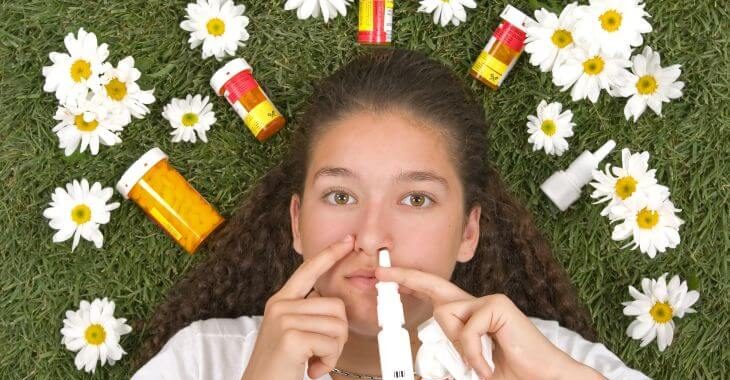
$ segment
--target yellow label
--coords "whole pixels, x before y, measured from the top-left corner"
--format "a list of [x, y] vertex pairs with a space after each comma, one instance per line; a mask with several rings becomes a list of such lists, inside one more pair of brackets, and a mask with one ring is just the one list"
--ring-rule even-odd
[[271, 101], [265, 100], [254, 107], [246, 116], [244, 120], [245, 123], [253, 133], [256, 136], [273, 120], [282, 115], [274, 107], [273, 103]]
[[373, 31], [373, 11], [373, 0], [360, 0], [359, 3], [359, 31]]
[[393, 9], [394, 7], [393, 2], [394, 4], [393, 0], [386, 0], [386, 1], [385, 5], [386, 9]]
[[472, 67], [474, 71], [489, 82], [497, 86], [498, 86], [502, 77], [506, 71], [508, 66], [483, 50]]
[[176, 240], [178, 240], [183, 236], [155, 207], [151, 207], [149, 212], [155, 221], [162, 225], [165, 230]]

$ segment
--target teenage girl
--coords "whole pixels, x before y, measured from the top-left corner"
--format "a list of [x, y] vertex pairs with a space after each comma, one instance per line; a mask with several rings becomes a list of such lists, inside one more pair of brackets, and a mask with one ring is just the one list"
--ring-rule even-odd
[[[211, 253], [173, 288], [148, 324], [152, 335], [143, 349], [140, 362], [144, 364], [132, 379], [323, 380], [379, 379], [380, 373], [377, 339], [376, 280], [399, 282], [414, 357], [419, 348], [416, 327], [433, 316], [465, 360], [481, 377], [491, 379], [648, 379], [622, 362], [595, 339], [590, 317], [527, 211], [508, 194], [490, 160], [490, 150], [514, 147], [490, 147], [487, 137], [489, 126], [482, 107], [448, 68], [422, 54], [400, 50], [381, 50], [357, 58], [325, 79], [316, 87], [300, 120], [287, 157], [265, 175], [215, 238]], [[480, 336], [487, 333], [493, 338], [495, 371], [489, 368], [481, 354]], [[393, 268], [378, 268], [378, 249], [389, 248]]]

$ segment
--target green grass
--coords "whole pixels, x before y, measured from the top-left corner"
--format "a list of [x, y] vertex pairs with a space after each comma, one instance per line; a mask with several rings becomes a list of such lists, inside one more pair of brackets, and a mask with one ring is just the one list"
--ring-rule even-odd
[[[465, 25], [443, 29], [434, 26], [428, 16], [416, 13], [416, 1], [397, 2], [394, 45], [421, 50], [451, 66], [474, 89], [494, 125], [491, 135], [494, 159], [511, 190], [530, 208], [589, 307], [602, 341], [629, 364], [657, 379], [717, 379], [730, 377], [728, 263], [729, 246], [728, 153], [730, 115], [728, 103], [728, 11], [721, 1], [649, 1], [647, 5], [655, 31], [645, 41], [662, 53], [663, 64], [682, 64], [685, 96], [665, 107], [663, 119], [647, 111], [636, 124], [623, 120], [624, 99], [611, 99], [604, 93], [595, 105], [585, 101], [573, 103], [523, 57], [498, 93], [470, 79], [466, 73], [496, 23], [505, 1], [482, 2]], [[141, 326], [169, 287], [204, 255], [187, 256], [131, 203], [114, 194], [122, 204], [102, 230], [106, 240], [102, 251], [85, 241], [71, 254], [70, 243], [52, 244], [52, 231], [42, 215], [53, 189], [81, 176], [112, 187], [128, 164], [153, 145], [161, 147], [190, 182], [225, 215], [231, 215], [245, 190], [280, 159], [297, 121], [264, 145], [256, 142], [221, 97], [213, 102], [219, 120], [209, 134], [210, 144], [172, 144], [160, 110], [172, 98], [194, 93], [214, 96], [207, 82], [220, 62], [200, 59], [200, 51], [187, 48], [187, 33], [179, 28], [186, 1], [134, 0], [126, 1], [7, 0], [0, 3], [0, 173], [0, 203], [0, 379], [91, 378], [73, 367], [73, 354], [62, 348], [59, 331], [65, 310], [77, 308], [79, 300], [108, 296], [117, 302], [117, 316], [127, 317], [136, 329], [121, 342], [130, 355], [138, 352], [143, 336]], [[52, 130], [57, 103], [53, 94], [43, 93], [41, 67], [50, 63], [48, 52], [63, 50], [63, 37], [83, 26], [110, 45], [112, 62], [133, 54], [143, 75], [142, 88], [155, 88], [156, 101], [148, 118], [134, 122], [122, 133], [122, 145], [101, 148], [98, 156], [76, 155], [65, 157]], [[660, 182], [668, 186], [686, 224], [681, 228], [682, 244], [653, 260], [610, 240], [610, 225], [586, 194], [568, 212], [559, 213], [539, 190], [539, 183], [554, 171], [566, 167], [582, 150], [595, 148], [611, 137], [620, 147], [649, 151]], [[239, 54], [249, 59], [281, 111], [291, 120], [312, 90], [311, 82], [331, 72], [363, 49], [355, 45], [356, 11], [327, 25], [320, 20], [297, 21], [294, 13], [283, 11], [283, 0], [247, 0], [251, 39]], [[623, 333], [630, 320], [622, 315], [620, 302], [630, 299], [626, 287], [666, 272], [699, 279], [698, 313], [680, 319], [673, 346], [659, 354], [655, 343], [643, 349]], [[561, 101], [574, 111], [577, 124], [569, 152], [559, 159], [532, 152], [527, 140], [525, 121], [541, 99]], [[115, 366], [98, 368], [95, 378], [123, 379], [131, 374], [127, 357]], [[521, 0], [512, 3], [530, 13], [534, 5]], [[619, 162], [618, 149], [608, 159]]]

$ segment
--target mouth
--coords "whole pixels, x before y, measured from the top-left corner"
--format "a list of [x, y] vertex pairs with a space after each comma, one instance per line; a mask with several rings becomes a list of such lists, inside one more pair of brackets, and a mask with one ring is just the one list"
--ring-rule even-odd
[[352, 276], [354, 277], [346, 277], [347, 282], [352, 285], [358, 288], [365, 289], [374, 289], [377, 282], [377, 278], [373, 277]]
[[375, 268], [362, 268], [364, 269], [359, 269], [345, 276], [347, 283], [357, 288], [364, 289], [374, 289], [376, 284], [378, 280], [375, 276]]

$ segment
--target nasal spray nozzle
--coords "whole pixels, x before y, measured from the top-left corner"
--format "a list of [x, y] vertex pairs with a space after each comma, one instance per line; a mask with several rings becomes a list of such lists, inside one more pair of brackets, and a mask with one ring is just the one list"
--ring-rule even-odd
[[616, 144], [614, 140], [609, 140], [595, 152], [585, 151], [575, 160], [571, 164], [565, 171], [559, 171], [550, 176], [540, 187], [543, 191], [561, 211], [564, 211], [579, 198], [583, 186], [587, 184], [592, 178], [592, 171], [597, 168], [599, 163], [613, 150]]
[[[413, 360], [410, 337], [408, 332], [403, 326], [405, 322], [403, 307], [396, 282], [377, 281], [376, 285], [377, 291], [377, 312], [378, 324], [381, 330], [378, 334], [378, 343], [382, 380], [414, 380]], [[391, 267], [390, 255], [387, 249], [379, 249], [379, 267]]]

